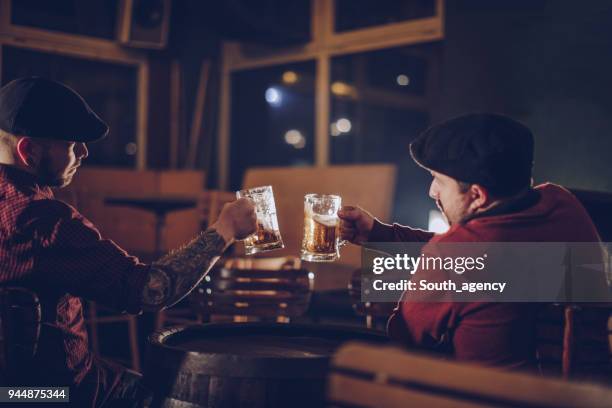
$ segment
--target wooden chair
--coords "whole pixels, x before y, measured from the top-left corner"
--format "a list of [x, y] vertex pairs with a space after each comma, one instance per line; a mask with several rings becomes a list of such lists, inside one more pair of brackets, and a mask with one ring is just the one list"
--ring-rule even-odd
[[199, 315], [203, 316], [203, 320], [244, 322], [249, 321], [266, 321], [289, 322], [291, 318], [303, 315], [309, 307], [314, 277], [312, 273], [302, 268], [299, 259], [291, 257], [285, 258], [267, 258], [257, 259], [249, 258], [228, 260], [218, 268], [213, 269], [200, 286], [191, 296], [193, 306]]
[[612, 304], [583, 303], [566, 305], [562, 304], [551, 305], [544, 307], [537, 322], [538, 360], [541, 370], [544, 374], [559, 375], [566, 379], [605, 380], [610, 381], [612, 377]]
[[411, 353], [395, 348], [349, 343], [337, 351], [333, 358], [328, 383], [328, 400], [331, 407], [374, 407], [378, 408], [421, 407], [452, 408], [515, 407], [561, 408], [570, 407], [597, 408], [611, 407], [612, 388], [585, 383], [575, 383], [496, 369], [441, 360]]
[[[544, 306], [537, 321], [537, 357], [540, 370], [544, 374], [561, 376], [566, 379], [581, 379], [593, 381], [612, 378], [612, 304], [585, 303], [568, 305], [557, 304]], [[348, 286], [353, 308], [358, 315], [365, 316], [366, 328], [373, 328], [385, 324], [394, 307], [395, 303], [361, 302], [361, 279], [360, 270], [355, 270]]]
[[[120, 314], [115, 311], [98, 304], [89, 300], [86, 304], [85, 317], [85, 321], [88, 328], [91, 347], [94, 354], [100, 356], [101, 352], [99, 339], [100, 325], [104, 325], [121, 323], [125, 323], [127, 328], [127, 336], [129, 347], [129, 359], [126, 363], [134, 370], [141, 371], [140, 356], [140, 351], [138, 333], [138, 325], [137, 316], [128, 314]], [[116, 359], [115, 355], [108, 357]]]
[[14, 287], [5, 287], [0, 289], [0, 384], [6, 385], [11, 384], [24, 385], [28, 377], [27, 369], [36, 353], [41, 325], [41, 310], [40, 303], [36, 294], [24, 288]]
[[353, 273], [350, 281], [348, 285], [349, 295], [351, 299], [353, 309], [357, 315], [365, 317], [365, 326], [370, 329], [380, 327], [385, 330], [387, 321], [397, 303], [392, 302], [362, 302], [361, 297], [361, 269], [357, 269]]
[[582, 204], [588, 213], [596, 227], [603, 242], [612, 242], [612, 217], [610, 217], [610, 209], [612, 205], [612, 193], [608, 192], [592, 191], [572, 188], [570, 190]]

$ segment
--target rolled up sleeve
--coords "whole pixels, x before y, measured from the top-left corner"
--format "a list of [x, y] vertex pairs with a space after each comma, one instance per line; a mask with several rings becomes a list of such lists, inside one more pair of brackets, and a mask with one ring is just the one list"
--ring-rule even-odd
[[141, 310], [141, 299], [149, 268], [135, 257], [131, 256], [111, 240], [103, 239], [93, 224], [68, 205], [55, 201], [46, 216], [38, 218], [31, 225], [37, 246], [34, 259], [33, 278], [46, 285], [67, 291], [73, 295], [101, 303], [114, 309], [138, 314]]

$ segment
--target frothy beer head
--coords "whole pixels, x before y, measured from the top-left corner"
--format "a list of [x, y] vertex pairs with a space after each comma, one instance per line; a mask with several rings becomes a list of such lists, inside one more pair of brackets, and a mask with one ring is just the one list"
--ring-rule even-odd
[[305, 218], [305, 235], [304, 239], [305, 249], [310, 252], [319, 253], [335, 253], [337, 250], [337, 230], [338, 218], [334, 215], [307, 214]]
[[330, 215], [312, 214], [313, 221], [320, 224], [324, 225], [326, 227], [331, 227], [335, 228], [338, 222], [338, 217], [335, 215]]

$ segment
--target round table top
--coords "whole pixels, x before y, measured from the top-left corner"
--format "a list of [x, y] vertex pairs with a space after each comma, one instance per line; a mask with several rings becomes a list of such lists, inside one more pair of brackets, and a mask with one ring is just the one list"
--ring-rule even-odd
[[342, 343], [351, 340], [386, 342], [387, 337], [378, 332], [334, 326], [264, 323], [241, 323], [239, 324], [216, 324], [196, 325], [183, 328], [167, 336], [162, 336], [164, 345], [190, 352], [195, 352], [207, 354], [220, 354], [254, 358], [310, 358], [330, 357]]
[[195, 207], [197, 202], [196, 198], [191, 196], [171, 195], [150, 195], [148, 196], [139, 196], [135, 197], [125, 196], [110, 196], [105, 198], [105, 204], [113, 206], [126, 206], [141, 209], [164, 215], [169, 212]]

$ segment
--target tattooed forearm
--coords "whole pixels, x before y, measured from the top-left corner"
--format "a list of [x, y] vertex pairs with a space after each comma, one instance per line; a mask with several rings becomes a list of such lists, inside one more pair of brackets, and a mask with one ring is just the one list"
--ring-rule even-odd
[[195, 288], [224, 251], [226, 241], [213, 229], [208, 229], [182, 248], [170, 253], [152, 264], [142, 295], [143, 308], [147, 310], [158, 310], [172, 306], [178, 302]]

